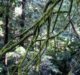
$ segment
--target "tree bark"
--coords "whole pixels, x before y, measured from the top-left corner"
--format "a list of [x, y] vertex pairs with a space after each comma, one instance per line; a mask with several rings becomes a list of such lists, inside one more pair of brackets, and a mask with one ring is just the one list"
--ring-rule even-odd
[[[20, 24], [21, 28], [21, 33], [23, 30], [24, 25], [25, 27], [25, 8], [26, 0], [22, 0], [22, 9], [21, 20]], [[22, 43], [19, 45], [24, 46], [24, 42], [20, 42]], [[20, 39], [24, 37], [22, 36], [20, 36]]]
[[[9, 31], [8, 33], [9, 27], [8, 29], [9, 19], [9, 4], [7, 0], [6, 8], [6, 12], [5, 15], [6, 13], [5, 18], [5, 26], [4, 24], [5, 28], [4, 39], [4, 44], [5, 46], [8, 42], [8, 35]], [[4, 58], [3, 61], [4, 67], [3, 71], [5, 71], [3, 73], [5, 74], [3, 75], [7, 75], [7, 58], [5, 53], [3, 57]]]

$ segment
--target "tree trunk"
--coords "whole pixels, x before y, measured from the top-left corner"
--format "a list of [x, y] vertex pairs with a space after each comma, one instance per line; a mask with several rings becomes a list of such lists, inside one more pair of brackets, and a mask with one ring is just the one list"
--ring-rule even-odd
[[5, 33], [4, 44], [7, 44], [8, 42], [8, 29], [9, 17], [8, 12], [9, 10], [7, 8], [9, 7], [6, 7], [6, 12], [5, 21]]
[[[5, 46], [8, 42], [8, 30], [9, 18], [9, 7], [8, 2], [7, 0], [6, 8], [6, 12], [5, 15], [6, 13], [5, 18], [5, 26], [4, 24], [5, 28], [4, 39], [4, 44]], [[3, 61], [4, 67], [3, 71], [5, 71], [3, 73], [5, 74], [3, 75], [7, 75], [7, 58], [5, 53], [3, 57], [4, 58]]]
[[[25, 27], [25, 6], [26, 0], [22, 0], [22, 9], [21, 20], [20, 24], [21, 28], [21, 33], [23, 30], [24, 25]], [[24, 44], [24, 42], [20, 42], [22, 43], [19, 45], [23, 46]], [[22, 36], [20, 36], [20, 39], [24, 37]]]

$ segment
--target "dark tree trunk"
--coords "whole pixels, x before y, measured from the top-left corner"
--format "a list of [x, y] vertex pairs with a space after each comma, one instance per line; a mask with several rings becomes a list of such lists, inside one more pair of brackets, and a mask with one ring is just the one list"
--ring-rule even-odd
[[69, 71], [71, 70], [70, 63], [66, 60], [62, 60], [62, 62], [59, 67], [59, 69], [62, 73], [62, 75], [68, 75]]
[[[8, 40], [8, 29], [9, 17], [8, 12], [5, 12], [7, 13], [5, 17], [5, 33], [4, 44], [7, 44]], [[6, 10], [8, 11], [8, 9]]]
[[[21, 20], [20, 24], [21, 28], [21, 33], [23, 30], [24, 25], [25, 27], [25, 6], [26, 0], [22, 0], [22, 9]], [[23, 42], [19, 45], [23, 46], [24, 44], [24, 42]], [[22, 36], [20, 36], [20, 39], [24, 37]]]
[[[5, 18], [5, 26], [4, 24], [5, 28], [4, 39], [4, 44], [5, 46], [8, 42], [8, 30], [9, 18], [9, 7], [8, 2], [7, 0], [6, 8], [6, 12], [5, 15], [6, 13]], [[4, 54], [3, 59], [4, 68], [3, 71], [4, 75], [7, 75], [7, 59], [6, 54]]]

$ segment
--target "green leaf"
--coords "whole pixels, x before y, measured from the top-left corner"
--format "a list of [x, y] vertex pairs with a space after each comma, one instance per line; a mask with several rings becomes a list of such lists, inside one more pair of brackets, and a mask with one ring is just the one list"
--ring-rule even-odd
[[71, 70], [68, 75], [73, 75], [72, 72], [72, 70]]

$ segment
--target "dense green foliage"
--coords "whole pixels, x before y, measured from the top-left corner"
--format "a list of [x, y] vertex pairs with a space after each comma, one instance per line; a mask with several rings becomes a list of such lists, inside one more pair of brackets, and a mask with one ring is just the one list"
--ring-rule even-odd
[[0, 72], [1, 74], [0, 75], [45, 75], [43, 74], [48, 75], [79, 75], [80, 73], [80, 54], [79, 56], [80, 50], [80, 34], [79, 36], [80, 30], [80, 0], [0, 0]]

